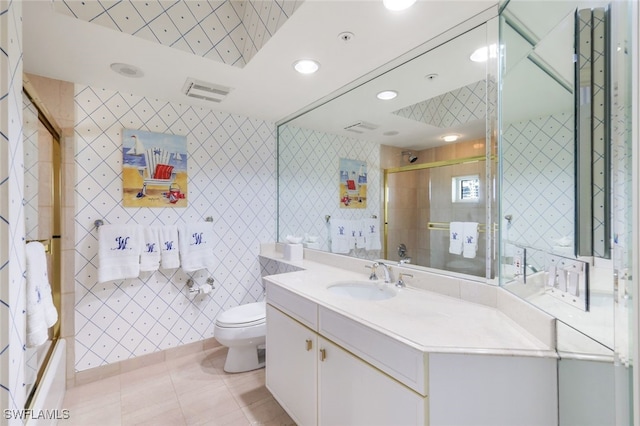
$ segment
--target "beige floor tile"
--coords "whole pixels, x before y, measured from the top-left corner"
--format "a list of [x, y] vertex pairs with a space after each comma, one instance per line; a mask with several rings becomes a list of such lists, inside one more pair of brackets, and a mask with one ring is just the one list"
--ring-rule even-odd
[[69, 420], [60, 420], [60, 424], [67, 426], [115, 426], [121, 424], [121, 414], [120, 397], [119, 393], [112, 393], [101, 396], [94, 396], [86, 399], [77, 404], [68, 404], [66, 397], [63, 407], [69, 410]]
[[277, 417], [273, 419], [263, 423], [265, 426], [296, 426], [296, 424], [286, 412], [284, 412], [284, 413]]
[[166, 403], [177, 402], [177, 396], [170, 377], [168, 374], [163, 376], [153, 376], [146, 380], [140, 380], [128, 385], [123, 383], [121, 395], [121, 403], [123, 414], [131, 413], [148, 406], [153, 405], [162, 405]]
[[223, 379], [222, 374], [217, 371], [202, 361], [194, 360], [194, 362], [181, 365], [180, 367], [171, 369], [169, 373], [177, 394], [181, 394], [194, 389], [199, 389], [204, 386], [216, 386], [225, 387], [225, 383]]
[[232, 374], [222, 371], [228, 349], [224, 347], [214, 347], [195, 354], [188, 354], [156, 364], [138, 368], [132, 371], [124, 372], [117, 376], [69, 389], [64, 400], [65, 408], [69, 409], [71, 417], [64, 425], [69, 426], [100, 426], [143, 425], [166, 426], [195, 425], [218, 426], [280, 425], [293, 426], [294, 422], [273, 398], [265, 386], [265, 369], [260, 369], [249, 372]]
[[139, 425], [172, 426], [187, 425], [182, 413], [182, 411], [177, 399], [150, 403], [140, 406], [135, 410], [127, 412], [122, 411], [122, 425]]
[[197, 423], [227, 415], [241, 408], [233, 396], [227, 390], [225, 386], [208, 385], [178, 395], [183, 415], [189, 424]]
[[273, 424], [271, 422], [284, 417], [282, 416], [287, 414], [286, 413], [273, 397], [269, 397], [253, 404], [242, 408], [242, 409], [249, 420], [252, 424]]
[[100, 398], [106, 394], [117, 394], [121, 391], [120, 376], [115, 376], [90, 383], [74, 387], [67, 390], [64, 399], [65, 408], [69, 406], [96, 398]]
[[224, 379], [230, 392], [241, 407], [245, 407], [271, 397], [270, 391], [266, 390], [264, 369], [238, 374], [226, 375]]
[[253, 426], [247, 418], [244, 413], [242, 409], [238, 409], [234, 411], [225, 415], [220, 416], [216, 416], [212, 418], [207, 419], [202, 422], [196, 422], [192, 425], [197, 426]]

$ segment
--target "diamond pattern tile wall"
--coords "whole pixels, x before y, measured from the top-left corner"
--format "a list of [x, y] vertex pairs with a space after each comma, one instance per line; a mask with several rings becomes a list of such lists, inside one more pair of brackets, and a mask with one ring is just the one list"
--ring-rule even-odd
[[[3, 408], [16, 409], [24, 408], [26, 398], [24, 374], [25, 346], [25, 304], [24, 218], [23, 197], [24, 178], [22, 136], [22, 7], [21, 2], [0, 2], [0, 404]], [[5, 419], [10, 424], [22, 424], [21, 419]]]
[[94, 1], [54, 0], [54, 6], [56, 11], [93, 23], [204, 57], [227, 64], [243, 67], [275, 33], [294, 12], [304, 0], [286, 0], [268, 1], [258, 0], [238, 1], [234, 0], [168, 1], [149, 0], [144, 2], [131, 0], [118, 1], [98, 0]]
[[[279, 172], [281, 177], [279, 183], [279, 241], [284, 241], [287, 235], [295, 235], [302, 236], [306, 233], [318, 236], [322, 250], [328, 250], [329, 228], [324, 216], [342, 219], [360, 219], [374, 216], [381, 217], [381, 193], [380, 150], [378, 145], [369, 141], [341, 136], [286, 125], [279, 128]], [[348, 209], [340, 208], [339, 195], [339, 158], [354, 159], [367, 162], [367, 192], [368, 196], [366, 209]], [[377, 252], [366, 253], [361, 250], [360, 256], [380, 256]]]
[[[213, 333], [213, 323], [219, 312], [230, 307], [262, 298], [261, 266], [258, 257], [260, 243], [274, 241], [276, 217], [275, 129], [273, 124], [254, 119], [84, 86], [76, 86], [76, 172], [76, 295], [75, 318], [76, 342], [76, 370], [83, 370], [210, 337]], [[215, 248], [216, 268], [212, 273], [216, 289], [208, 295], [189, 296], [185, 284], [188, 277], [182, 270], [163, 270], [131, 280], [97, 284], [97, 234], [93, 223], [98, 218], [108, 223], [133, 223], [159, 225], [201, 220], [213, 216], [215, 232], [219, 242]], [[123, 128], [187, 135], [189, 162], [189, 204], [187, 208], [122, 208], [121, 149]], [[192, 275], [197, 283], [203, 283], [209, 275], [202, 271]]]
[[537, 118], [529, 121], [509, 124], [503, 134], [505, 148], [503, 152], [503, 204], [502, 211], [504, 215], [509, 214], [513, 217], [512, 224], [504, 230], [506, 239], [520, 242], [525, 245], [550, 251], [556, 240], [564, 236], [572, 236], [574, 231], [574, 193], [573, 124], [573, 114], [568, 113]]
[[485, 100], [487, 87], [486, 81], [482, 80], [455, 90], [395, 111], [394, 114], [410, 119], [428, 124], [437, 127], [445, 128], [467, 123], [471, 121], [484, 119], [486, 114], [485, 107]]

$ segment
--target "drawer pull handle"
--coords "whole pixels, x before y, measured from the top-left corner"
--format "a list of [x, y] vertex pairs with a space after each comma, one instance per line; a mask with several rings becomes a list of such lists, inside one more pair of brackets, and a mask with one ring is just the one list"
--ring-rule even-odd
[[306, 350], [309, 351], [312, 349], [312, 340], [310, 339], [306, 339]]
[[325, 361], [326, 357], [326, 349], [320, 349], [320, 361]]

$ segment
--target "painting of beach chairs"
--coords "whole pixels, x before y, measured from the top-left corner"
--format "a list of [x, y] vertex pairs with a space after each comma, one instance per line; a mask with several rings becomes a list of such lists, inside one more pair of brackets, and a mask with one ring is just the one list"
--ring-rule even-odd
[[187, 207], [187, 141], [185, 136], [157, 133], [140, 130], [123, 129], [123, 207]]
[[358, 160], [340, 158], [339, 166], [340, 180], [339, 184], [340, 198], [340, 207], [343, 208], [355, 209], [366, 208], [367, 204], [367, 167], [366, 162]]

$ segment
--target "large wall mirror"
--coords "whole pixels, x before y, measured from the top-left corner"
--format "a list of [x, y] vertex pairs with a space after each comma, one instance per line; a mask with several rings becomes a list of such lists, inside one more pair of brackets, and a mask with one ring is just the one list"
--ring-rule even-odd
[[500, 113], [501, 203], [501, 284], [508, 290], [558, 318], [557, 349], [560, 356], [559, 369], [560, 424], [629, 424], [631, 410], [629, 402], [631, 365], [628, 321], [631, 316], [627, 283], [631, 274], [629, 256], [631, 215], [630, 94], [631, 59], [628, 50], [631, 21], [628, 2], [558, 1], [544, 3], [522, 0], [511, 0], [501, 4], [500, 39], [502, 64]]
[[[497, 63], [496, 52], [499, 22], [496, 18], [454, 29], [447, 38], [434, 42], [419, 55], [278, 127], [279, 194], [278, 203], [278, 241], [285, 242], [288, 235], [303, 236], [306, 247], [367, 259], [385, 259], [408, 266], [464, 274], [491, 282], [496, 275], [497, 251], [494, 236], [496, 218], [495, 152], [496, 136]], [[477, 232], [477, 239], [468, 251], [450, 251], [450, 224], [457, 226], [472, 225]], [[347, 243], [338, 240], [338, 229], [357, 232], [377, 229], [374, 239], [352, 239]], [[378, 99], [377, 94], [392, 91], [390, 99]], [[455, 136], [453, 141], [444, 140], [447, 135]]]

